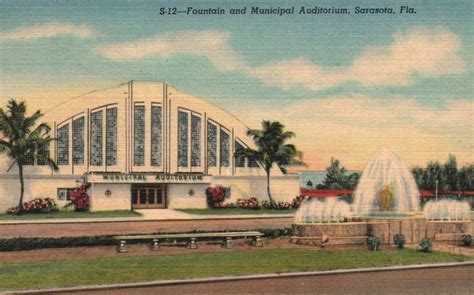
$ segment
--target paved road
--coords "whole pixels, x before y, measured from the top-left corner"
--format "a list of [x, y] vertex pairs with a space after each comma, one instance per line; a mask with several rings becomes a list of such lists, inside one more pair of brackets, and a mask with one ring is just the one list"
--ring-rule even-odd
[[216, 230], [237, 230], [256, 229], [277, 228], [290, 227], [293, 221], [293, 217], [276, 217], [274, 218], [227, 219], [211, 220], [205, 220], [153, 221], [131, 221], [109, 222], [83, 223], [67, 223], [59, 224], [55, 223], [45, 224], [0, 224], [0, 237], [51, 237], [74, 236], [84, 236], [107, 235], [137, 233], [152, 233], [158, 231], [169, 231]]
[[241, 281], [181, 285], [157, 287], [111, 290], [112, 291], [78, 292], [68, 294], [105, 294], [109, 295], [142, 294], [385, 294], [474, 294], [474, 266], [455, 267], [379, 272], [299, 277]]

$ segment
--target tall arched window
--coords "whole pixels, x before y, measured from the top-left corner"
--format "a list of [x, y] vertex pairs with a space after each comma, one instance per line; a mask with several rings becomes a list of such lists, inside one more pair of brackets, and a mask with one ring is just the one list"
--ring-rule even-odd
[[135, 105], [134, 108], [134, 166], [144, 166], [145, 162], [145, 155], [144, 157], [145, 151], [145, 105]]
[[178, 166], [181, 167], [188, 167], [188, 114], [187, 112], [179, 111], [178, 114]]
[[58, 165], [68, 165], [69, 163], [69, 124], [66, 124], [59, 128], [58, 129], [58, 134], [57, 138], [58, 142], [57, 146], [58, 154]]
[[217, 165], [217, 126], [210, 122], [208, 122], [207, 125], [207, 163], [208, 167], [216, 167]]
[[72, 147], [73, 164], [78, 165], [83, 165], [84, 163], [84, 131], [85, 121], [84, 117], [82, 117], [77, 119], [73, 120], [72, 125]]
[[93, 166], [103, 166], [103, 150], [102, 152], [103, 144], [103, 111], [98, 111], [91, 114], [91, 133], [90, 164]]
[[191, 118], [191, 163], [192, 167], [197, 167], [201, 166], [201, 118], [198, 116], [193, 114]]
[[117, 163], [117, 108], [113, 107], [106, 110], [106, 166], [115, 166]]
[[162, 110], [161, 106], [152, 105], [151, 110], [151, 166], [161, 166], [162, 156]]
[[221, 167], [229, 167], [230, 165], [230, 136], [227, 132], [222, 129], [220, 131], [220, 163]]

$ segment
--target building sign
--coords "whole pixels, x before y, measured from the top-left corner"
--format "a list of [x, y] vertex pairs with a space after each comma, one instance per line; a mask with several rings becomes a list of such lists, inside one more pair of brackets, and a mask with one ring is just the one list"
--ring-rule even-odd
[[117, 181], [122, 182], [131, 181], [135, 182], [146, 181], [146, 175], [142, 174], [102, 174], [102, 178], [105, 180], [112, 181]]
[[194, 181], [202, 181], [203, 179], [203, 175], [186, 175], [162, 174], [157, 174], [156, 177], [157, 180], [165, 181], [189, 181], [187, 180]]
[[210, 176], [198, 174], [162, 174], [164, 173], [156, 174], [134, 173], [129, 174], [113, 173], [104, 173], [100, 174], [91, 174], [87, 176], [87, 181], [93, 183], [210, 183]]

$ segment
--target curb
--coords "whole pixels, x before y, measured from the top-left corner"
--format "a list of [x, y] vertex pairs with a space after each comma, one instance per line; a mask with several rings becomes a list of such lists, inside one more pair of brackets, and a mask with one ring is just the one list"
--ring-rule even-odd
[[222, 216], [218, 215], [214, 216], [202, 215], [202, 217], [182, 218], [155, 219], [147, 218], [134, 217], [128, 218], [123, 218], [85, 219], [66, 219], [37, 220], [39, 221], [31, 220], [5, 221], [0, 221], [0, 226], [5, 225], [16, 225], [20, 224], [24, 225], [33, 224], [59, 224], [82, 223], [100, 223], [123, 222], [144, 222], [157, 221], [155, 222], [164, 221], [182, 221], [205, 220], [218, 220], [241, 219], [260, 219], [283, 218], [290, 218], [294, 217], [294, 214], [263, 214], [259, 215], [248, 215], [232, 216], [224, 215]]
[[208, 283], [228, 282], [232, 281], [251, 280], [278, 278], [285, 278], [309, 276], [315, 276], [332, 275], [345, 274], [388, 271], [409, 270], [417, 269], [438, 268], [445, 267], [474, 266], [474, 261], [470, 261], [466, 262], [443, 263], [431, 264], [426, 264], [399, 266], [367, 268], [331, 270], [329, 271], [317, 271], [299, 272], [272, 274], [251, 275], [241, 276], [200, 278], [196, 279], [174, 280], [168, 280], [145, 282], [102, 285], [94, 285], [73, 287], [42, 289], [38, 289], [15, 291], [1, 294], [47, 294], [64, 292], [94, 291], [146, 287], [167, 286], [174, 285]]

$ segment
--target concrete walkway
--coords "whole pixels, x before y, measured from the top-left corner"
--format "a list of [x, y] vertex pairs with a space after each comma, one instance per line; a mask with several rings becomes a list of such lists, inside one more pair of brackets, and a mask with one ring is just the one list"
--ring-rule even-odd
[[145, 220], [173, 220], [184, 219], [188, 220], [195, 219], [226, 219], [233, 218], [238, 219], [257, 218], [286, 217], [292, 217], [295, 215], [293, 213], [287, 214], [253, 214], [231, 215], [224, 215], [217, 214], [211, 215], [191, 214], [176, 210], [170, 209], [147, 209], [143, 210], [134, 210], [141, 214]]
[[45, 224], [52, 223], [50, 224], [65, 223], [85, 223], [108, 222], [117, 222], [142, 221], [188, 220], [209, 220], [232, 219], [280, 218], [293, 217], [295, 214], [253, 214], [231, 215], [220, 214], [210, 215], [202, 215], [186, 213], [181, 211], [170, 209], [140, 209], [142, 210], [134, 210], [143, 216], [131, 217], [111, 217], [89, 218], [57, 218], [39, 219], [17, 220], [0, 220], [0, 225], [5, 224]]
[[141, 218], [130, 220], [115, 220], [104, 218], [96, 221], [92, 220], [88, 220], [80, 221], [76, 220], [62, 221], [64, 220], [42, 222], [4, 223], [0, 224], [0, 237], [4, 238], [25, 237], [60, 237], [110, 235], [117, 235], [143, 233], [168, 232], [177, 232], [198, 230], [205, 231], [242, 230], [269, 229], [274, 229], [290, 227], [293, 222], [293, 217], [260, 216], [256, 215], [239, 218], [224, 215], [211, 219], [206, 219], [205, 215], [201, 219], [147, 220]]

